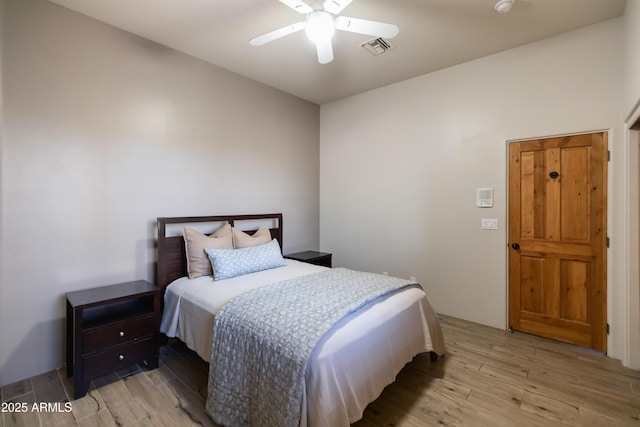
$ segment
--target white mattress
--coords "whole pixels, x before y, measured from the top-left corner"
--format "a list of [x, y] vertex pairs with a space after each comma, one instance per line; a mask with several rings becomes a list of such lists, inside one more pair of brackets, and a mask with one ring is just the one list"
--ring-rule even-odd
[[[361, 418], [365, 407], [379, 396], [385, 386], [394, 381], [397, 374], [415, 355], [429, 350], [444, 355], [444, 344], [438, 320], [423, 291], [415, 287], [395, 294], [348, 317], [333, 327], [318, 344], [309, 361], [305, 381], [301, 426], [318, 427], [347, 426]], [[224, 304], [235, 296], [254, 288], [279, 281], [321, 271], [323, 267], [286, 259], [287, 266], [214, 282], [210, 276], [193, 279], [179, 278], [168, 286], [165, 295], [165, 308], [160, 330], [170, 337], [177, 337], [208, 362], [210, 358], [214, 317]]]

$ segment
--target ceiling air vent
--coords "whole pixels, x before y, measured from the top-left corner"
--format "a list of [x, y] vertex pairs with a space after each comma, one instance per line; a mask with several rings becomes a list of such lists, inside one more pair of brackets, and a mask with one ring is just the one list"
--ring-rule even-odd
[[368, 41], [360, 45], [367, 50], [372, 56], [376, 56], [389, 50], [395, 48], [389, 41], [382, 38], [377, 38]]

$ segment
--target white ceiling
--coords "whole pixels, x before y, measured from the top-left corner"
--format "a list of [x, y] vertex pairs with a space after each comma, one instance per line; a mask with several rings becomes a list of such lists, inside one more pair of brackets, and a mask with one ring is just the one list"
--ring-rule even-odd
[[341, 14], [346, 16], [393, 23], [400, 27], [399, 35], [390, 40], [396, 48], [374, 58], [360, 45], [373, 37], [338, 31], [333, 38], [334, 61], [325, 65], [318, 64], [315, 48], [301, 31], [259, 47], [249, 46], [249, 40], [256, 36], [304, 19], [301, 15], [276, 0], [50, 0], [56, 3], [89, 16], [315, 103], [320, 104], [417, 76], [622, 15], [626, 0], [517, 0], [510, 13], [501, 15], [494, 11], [495, 0], [355, 0]]

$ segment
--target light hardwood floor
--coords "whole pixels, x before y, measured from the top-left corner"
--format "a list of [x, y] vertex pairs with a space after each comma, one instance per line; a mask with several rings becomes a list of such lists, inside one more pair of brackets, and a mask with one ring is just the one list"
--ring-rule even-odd
[[[596, 426], [640, 426], [640, 372], [625, 368], [617, 361], [591, 351], [520, 333], [511, 333], [441, 315], [448, 355], [432, 363], [427, 355], [417, 357], [403, 369], [394, 383], [387, 387], [379, 398], [368, 406], [362, 420], [353, 425], [358, 427], [379, 426], [542, 426], [565, 425]], [[85, 397], [71, 402], [71, 412], [64, 412], [64, 403], [59, 407], [63, 412], [50, 412], [3, 413], [2, 426], [215, 426], [204, 412], [204, 399], [206, 395], [207, 364], [177, 342], [161, 348], [161, 363], [158, 369], [149, 371], [137, 366], [100, 379]], [[72, 391], [72, 384], [62, 369], [6, 386], [0, 390], [3, 402], [27, 403], [29, 407], [35, 402], [68, 402]]]

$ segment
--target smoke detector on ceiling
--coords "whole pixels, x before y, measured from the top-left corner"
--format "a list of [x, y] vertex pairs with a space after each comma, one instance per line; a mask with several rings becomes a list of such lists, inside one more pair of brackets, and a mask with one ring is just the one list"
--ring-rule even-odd
[[494, 7], [497, 12], [501, 14], [503, 14], [509, 12], [515, 2], [515, 0], [499, 0], [495, 5]]
[[376, 56], [396, 47], [389, 42], [389, 41], [383, 38], [375, 38], [364, 43], [360, 45], [367, 50], [372, 56]]

